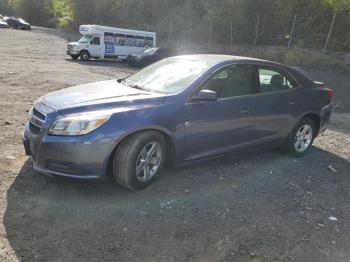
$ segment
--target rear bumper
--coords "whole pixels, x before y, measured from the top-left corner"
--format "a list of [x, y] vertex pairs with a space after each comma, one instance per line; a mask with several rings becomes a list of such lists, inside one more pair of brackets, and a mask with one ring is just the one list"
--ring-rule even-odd
[[330, 122], [331, 115], [332, 113], [333, 107], [331, 104], [326, 106], [321, 110], [320, 119], [320, 125], [319, 134], [323, 133], [328, 127]]

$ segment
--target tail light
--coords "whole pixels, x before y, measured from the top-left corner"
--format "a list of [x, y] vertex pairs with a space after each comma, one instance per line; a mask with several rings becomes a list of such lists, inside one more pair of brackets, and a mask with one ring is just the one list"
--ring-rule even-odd
[[329, 88], [325, 88], [327, 89], [323, 89], [325, 90], [328, 97], [331, 98], [333, 97], [334, 93], [333, 89]]

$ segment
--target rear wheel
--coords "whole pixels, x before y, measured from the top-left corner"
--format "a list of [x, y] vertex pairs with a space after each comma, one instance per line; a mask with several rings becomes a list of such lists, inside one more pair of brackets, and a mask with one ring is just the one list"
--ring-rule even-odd
[[290, 153], [296, 156], [301, 156], [303, 155], [309, 150], [313, 143], [316, 133], [315, 125], [312, 119], [308, 118], [303, 118], [298, 124], [291, 133], [288, 138], [285, 146], [284, 149], [287, 153]]
[[135, 134], [121, 142], [115, 154], [113, 165], [113, 173], [116, 181], [123, 186], [131, 190], [138, 190], [143, 189], [150, 185], [158, 176], [164, 164], [166, 153], [166, 149], [164, 137], [159, 132], [153, 131], [147, 131], [145, 132]]
[[86, 51], [82, 51], [80, 54], [80, 58], [82, 61], [86, 61], [90, 60], [90, 54]]

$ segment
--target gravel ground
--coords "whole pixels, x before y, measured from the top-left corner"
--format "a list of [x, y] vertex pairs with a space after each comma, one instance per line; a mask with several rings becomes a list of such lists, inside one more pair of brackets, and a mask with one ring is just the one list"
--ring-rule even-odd
[[4, 134], [0, 138], [0, 261], [252, 261], [256, 262], [263, 261], [350, 261], [350, 122], [349, 73], [328, 69], [311, 70], [310, 74], [316, 79], [326, 81], [336, 92], [336, 110], [330, 129], [318, 139], [310, 152], [303, 158], [295, 159], [281, 154], [275, 150], [243, 153], [180, 168], [165, 170], [161, 178], [150, 187], [142, 192], [131, 193], [116, 185], [105, 183], [89, 183], [56, 178], [48, 178], [33, 172], [30, 161], [24, 154], [21, 144], [21, 133], [26, 117], [26, 112], [36, 98], [48, 92], [77, 84], [120, 77], [132, 73], [133, 69], [116, 62], [97, 62], [83, 63], [70, 61], [65, 55], [66, 36], [58, 31], [39, 28], [34, 28], [32, 32], [9, 30], [0, 30], [0, 132]]

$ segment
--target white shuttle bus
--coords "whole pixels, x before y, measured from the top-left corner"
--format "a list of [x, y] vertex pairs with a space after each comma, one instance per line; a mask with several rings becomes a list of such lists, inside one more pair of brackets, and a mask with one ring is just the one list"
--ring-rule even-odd
[[129, 54], [133, 53], [140, 52], [147, 48], [156, 46], [156, 33], [152, 32], [141, 31], [95, 25], [80, 25], [79, 32], [84, 36], [77, 42], [68, 43], [67, 48], [67, 54], [71, 56], [74, 59], [89, 60], [92, 58], [98, 59], [111, 58], [126, 59]]

